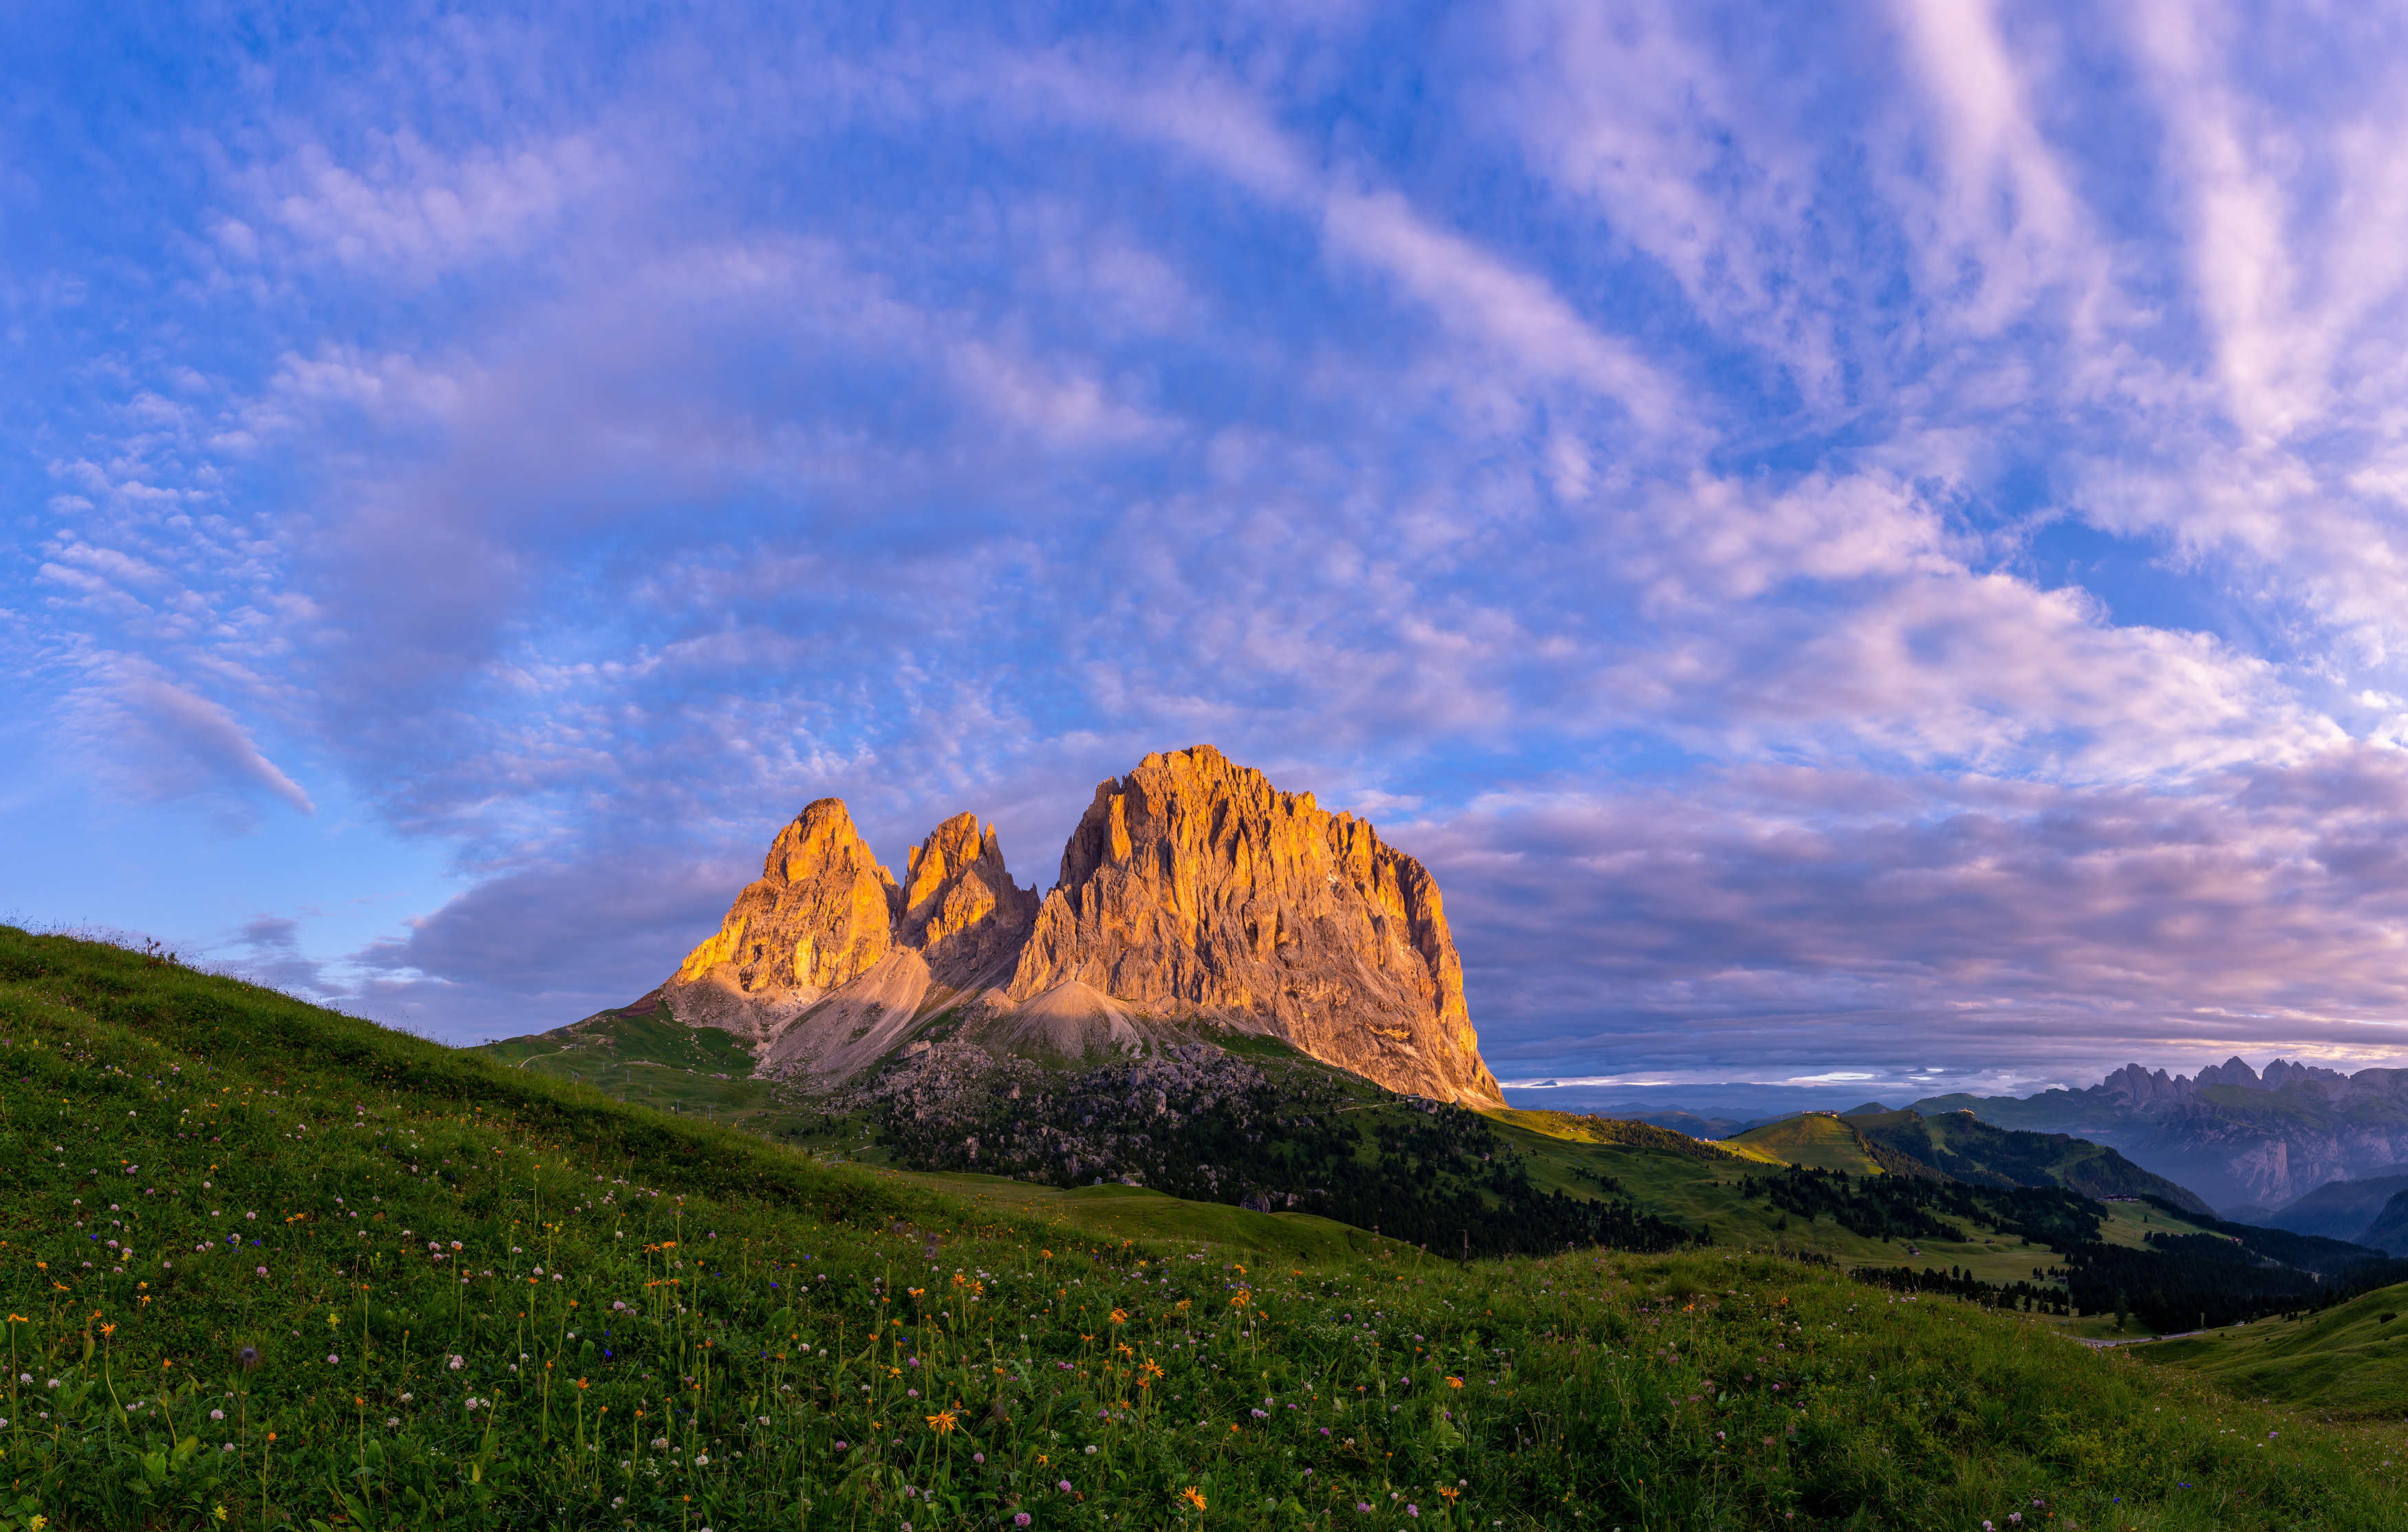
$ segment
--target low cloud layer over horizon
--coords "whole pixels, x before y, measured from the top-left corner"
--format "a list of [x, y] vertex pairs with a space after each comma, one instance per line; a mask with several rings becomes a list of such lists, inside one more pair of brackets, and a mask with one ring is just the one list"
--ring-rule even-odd
[[1488, 1061], [1502, 1078], [2087, 1083], [2120, 1064], [2408, 1061], [2408, 21], [2212, 7], [1550, 5], [1529, 1], [1415, 12], [1353, 5], [1181, 7], [1140, 21], [724, 6], [390, 20], [164, 8], [29, 19], [0, 70], [0, 308], [10, 541], [0, 601], [14, 692], [0, 769], [0, 916], [146, 930], [237, 970], [456, 1041], [544, 1029], [642, 993], [701, 938], [802, 803], [844, 796], [884, 858], [964, 808], [997, 821], [1014, 872], [1043, 888], [1094, 781], [1201, 741], [1374, 822], [1441, 881]]

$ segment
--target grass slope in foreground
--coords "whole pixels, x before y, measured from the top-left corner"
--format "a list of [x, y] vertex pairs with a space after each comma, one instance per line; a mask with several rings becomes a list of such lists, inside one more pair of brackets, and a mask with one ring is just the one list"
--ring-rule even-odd
[[896, 1177], [830, 1169], [735, 1132], [676, 1119], [124, 951], [0, 929], [0, 1135], [15, 1170], [0, 1205], [9, 1345], [0, 1525], [136, 1526], [910, 1527], [1974, 1527], [1984, 1521], [2090, 1527], [2397, 1527], [2403, 1508], [2381, 1436], [2224, 1401], [2196, 1383], [1952, 1302], [1901, 1302], [1814, 1267], [1722, 1251], [1458, 1265], [1331, 1247], [1268, 1257], [1201, 1236], [1251, 1238], [1287, 1221], [1209, 1207], [1162, 1239], [1096, 1240], [1006, 1182], [965, 1184], [983, 1208]]

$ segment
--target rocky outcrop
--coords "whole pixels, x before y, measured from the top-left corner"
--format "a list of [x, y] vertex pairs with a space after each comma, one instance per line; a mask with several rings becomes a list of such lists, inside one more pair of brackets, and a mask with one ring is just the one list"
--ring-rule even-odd
[[995, 828], [982, 830], [976, 815], [965, 812], [942, 823], [910, 856], [896, 940], [923, 954], [936, 981], [957, 989], [974, 983], [990, 970], [1015, 960], [1037, 916], [1039, 901], [1034, 890], [1019, 889], [1009, 877]]
[[1147, 756], [1128, 777], [1102, 784], [1063, 854], [1060, 884], [1043, 898], [1012, 883], [995, 831], [966, 812], [944, 822], [910, 853], [900, 884], [872, 857], [838, 800], [820, 799], [781, 833], [757, 881], [659, 993], [681, 1020], [726, 1027], [755, 1039], [763, 1066], [783, 1075], [835, 1084], [931, 1028], [1003, 1054], [1046, 1059], [1155, 1052], [1226, 1028], [1280, 1038], [1312, 1056], [1402, 1092], [1475, 1106], [1502, 1106], [1501, 1093], [1480, 1057], [1439, 889], [1421, 864], [1382, 842], [1369, 822], [1319, 809], [1311, 794], [1287, 794], [1209, 747]]
[[1208, 746], [1146, 757], [1128, 777], [1101, 784], [1064, 852], [1059, 886], [1047, 895], [1004, 999], [1024, 1004], [1070, 982], [1156, 1013], [1195, 1012], [1278, 1036], [1311, 1055], [1399, 1091], [1477, 1106], [1502, 1106], [1501, 1093], [1481, 1058], [1463, 994], [1462, 972], [1435, 881], [1417, 861], [1382, 843], [1369, 822], [1319, 809], [1311, 794], [1287, 794]]
[[874, 857], [839, 800], [825, 797], [810, 804], [775, 838], [766, 858], [762, 878], [739, 892], [716, 934], [694, 949], [662, 991], [674, 1014], [688, 1022], [713, 1024], [767, 1039], [799, 1012], [877, 966], [889, 952], [902, 895], [890, 873]]
[[875, 859], [838, 799], [814, 801], [773, 841], [761, 880], [742, 890], [714, 936], [694, 950], [660, 994], [681, 1021], [726, 1028], [753, 1039], [763, 1067], [801, 1079], [836, 1080], [856, 1073], [908, 1038], [931, 1007], [1007, 978], [1037, 912], [1038, 895], [1011, 882], [996, 834], [968, 813], [945, 821], [907, 858], [908, 881], [901, 884]]

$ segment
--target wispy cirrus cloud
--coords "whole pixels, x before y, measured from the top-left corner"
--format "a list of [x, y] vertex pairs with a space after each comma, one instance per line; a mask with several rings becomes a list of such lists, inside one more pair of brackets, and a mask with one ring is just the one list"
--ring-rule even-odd
[[[318, 952], [297, 906], [217, 921], [232, 950], [363, 1006], [478, 1035], [562, 1022], [657, 978], [801, 801], [841, 793], [888, 852], [960, 808], [999, 816], [1018, 870], [1041, 883], [1091, 782], [1153, 750], [1207, 738], [1329, 801], [1373, 807], [1447, 879], [1495, 1053], [1547, 1071], [1595, 1059], [1818, 1075], [1914, 1040], [1970, 1069], [2091, 1048], [2389, 1048], [2386, 866], [2408, 681], [2399, 671], [2401, 369], [2382, 342], [2401, 309], [2401, 37], [2363, 20], [2268, 49], [2266, 17], [2212, 7], [2095, 13], [1934, 0], [1852, 15], [1515, 0], [1396, 28], [1349, 7], [919, 28], [765, 9], [665, 17], [642, 40], [548, 13], [386, 27], [370, 49], [293, 49], [268, 72], [169, 67], [226, 47], [197, 22], [177, 47], [23, 77], [27, 101], [91, 127], [98, 160], [16, 141], [0, 213], [62, 208], [0, 274], [36, 398], [11, 486], [46, 511], [0, 578], [0, 621], [36, 712], [85, 752], [110, 813], [205, 811], [234, 832], [329, 803], [299, 859], [339, 869], [362, 835], [441, 847], [460, 882], [366, 948]], [[96, 102], [156, 103], [136, 135]], [[91, 45], [29, 31], [27, 59]]]

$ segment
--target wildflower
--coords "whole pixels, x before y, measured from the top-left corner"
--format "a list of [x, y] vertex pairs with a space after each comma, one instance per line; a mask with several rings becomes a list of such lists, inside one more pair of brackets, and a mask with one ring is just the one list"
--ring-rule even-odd
[[931, 1429], [940, 1436], [949, 1434], [955, 1428], [956, 1417], [953, 1411], [947, 1410], [924, 1417]]
[[224, 1411], [221, 1409], [214, 1409], [210, 1411], [209, 1418], [214, 1422], [222, 1422], [224, 1418]]
[[1455, 1389], [1459, 1389], [1465, 1386], [1464, 1382], [1460, 1377], [1449, 1376], [1445, 1381], [1448, 1386]]
[[1116, 1325], [1125, 1324], [1129, 1316], [1124, 1309], [1116, 1308], [1111, 1310], [1110, 1315], [1111, 1323]]
[[839, 1453], [850, 1451], [848, 1444], [844, 1441], [840, 1439], [834, 1442], [834, 1449]]
[[1182, 1492], [1182, 1497], [1199, 1512], [1207, 1511], [1207, 1498], [1197, 1486], [1188, 1486]]
[[247, 1345], [240, 1348], [236, 1353], [235, 1359], [240, 1367], [247, 1372], [257, 1371], [262, 1360], [261, 1354], [255, 1346]]
[[455, 1354], [449, 1357], [448, 1366], [451, 1370], [459, 1370], [465, 1366], [465, 1357]]
[[1032, 1519], [1028, 1512], [1024, 1512], [1015, 1513], [1013, 1525], [1017, 1527], [1025, 1527], [1030, 1525]]
[[333, 1353], [329, 1353], [326, 1358], [327, 1365], [336, 1365], [339, 1363], [339, 1355]]
[[1420, 1515], [1417, 1504], [1408, 1504], [1405, 1509], [1408, 1516], [1416, 1519]]
[[1056, 1487], [1059, 1491], [1066, 1494], [1072, 1492], [1072, 1484], [1067, 1480], [1058, 1481]]
[[1358, 1502], [1355, 1508], [1358, 1513], [1369, 1513], [1372, 1508], [1368, 1502]]

